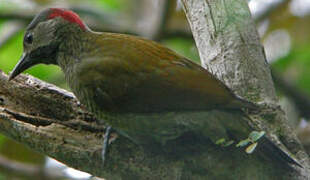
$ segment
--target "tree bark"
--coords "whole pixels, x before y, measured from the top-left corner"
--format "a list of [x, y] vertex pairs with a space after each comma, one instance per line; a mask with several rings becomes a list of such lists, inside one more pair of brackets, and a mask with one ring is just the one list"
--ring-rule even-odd
[[[36, 79], [30, 76], [20, 75], [13, 82], [8, 82], [8, 78], [2, 71], [0, 74], [0, 132], [13, 139], [28, 146], [37, 151], [50, 156], [73, 167], [107, 179], [201, 179], [214, 178], [222, 174], [223, 171], [217, 171], [218, 167], [228, 169], [236, 162], [244, 162], [238, 171], [242, 172], [250, 164], [256, 168], [270, 168], [275, 166], [271, 162], [269, 166], [264, 166], [258, 167], [254, 165], [261, 161], [258, 154], [248, 157], [243, 150], [232, 147], [224, 149], [208, 141], [203, 142], [197, 146], [193, 145], [191, 154], [175, 149], [172, 143], [171, 153], [152, 153], [134, 144], [121, 136], [118, 137], [116, 141], [111, 144], [107, 158], [106, 167], [102, 166], [101, 155], [100, 157], [104, 131], [104, 127], [95, 123], [95, 118], [82, 107], [71, 93], [65, 91]], [[231, 119], [234, 123], [240, 120], [245, 121], [241, 114], [237, 113], [229, 113], [218, 111], [209, 111], [186, 115], [186, 113], [177, 116], [183, 116], [187, 118], [191, 118], [195, 116], [198, 122], [203, 122], [203, 119], [208, 119], [209, 123], [212, 119], [215, 123], [223, 119]], [[222, 161], [221, 165], [214, 166], [218, 161]], [[211, 173], [204, 174], [205, 168]], [[186, 139], [181, 139], [181, 143], [185, 141], [192, 141]]]
[[[234, 146], [224, 148], [213, 143], [208, 140], [194, 140], [199, 142], [193, 144], [193, 139], [187, 137], [179, 139], [177, 143], [171, 143], [165, 148], [169, 149], [168, 153], [161, 152], [155, 153], [134, 144], [125, 138], [120, 136], [111, 144], [104, 167], [102, 166], [101, 155], [104, 127], [95, 123], [95, 118], [81, 106], [71, 93], [36, 79], [30, 76], [20, 75], [13, 82], [8, 82], [8, 78], [4, 73], [0, 73], [0, 132], [13, 139], [28, 146], [37, 151], [48, 155], [77, 169], [108, 179], [207, 179], [241, 179], [252, 176], [257, 179], [278, 179], [279, 174], [285, 174], [287, 178], [280, 179], [291, 179], [291, 173], [281, 165], [270, 160], [268, 155], [266, 159], [257, 149], [250, 157], [241, 149]], [[248, 121], [242, 113], [213, 110], [204, 112], [176, 114], [170, 118], [183, 119], [194, 119], [193, 124], [201, 125], [201, 123], [217, 124], [228, 119], [232, 126], [238, 129], [243, 127], [235, 127], [240, 123]], [[211, 126], [205, 132], [214, 131]], [[181, 146], [188, 146], [188, 150], [183, 150]], [[277, 171], [270, 171], [270, 169], [277, 169]], [[157, 147], [152, 145], [151, 149]]]
[[[107, 179], [219, 179], [309, 179], [309, 161], [298, 141], [294, 136], [290, 137], [292, 133], [284, 121], [285, 117], [279, 109], [273, 105], [276, 99], [268, 67], [264, 60], [264, 55], [248, 10], [247, 4], [242, 0], [230, 1], [216, 0], [211, 2], [204, 0], [183, 0], [184, 8], [190, 22], [202, 60], [209, 63], [209, 69], [240, 95], [254, 101], [269, 102], [272, 109], [264, 109], [261, 113], [253, 115], [249, 114], [250, 118], [243, 113], [214, 110], [204, 112], [175, 114], [166, 118], [192, 119], [193, 124], [198, 126], [203, 123], [215, 124], [221, 122], [230, 122], [232, 126], [240, 124], [240, 128], [249, 123], [254, 127], [266, 130], [271, 135], [276, 134], [275, 126], [279, 123], [284, 141], [289, 150], [302, 160], [305, 169], [288, 170], [259, 151], [249, 155], [239, 148], [232, 146], [224, 148], [214, 144], [207, 139], [195, 139], [200, 143], [193, 143], [190, 135], [181, 137], [167, 145], [168, 152], [153, 152], [136, 145], [120, 135], [110, 146], [104, 168], [100, 157], [105, 127], [96, 123], [95, 118], [81, 106], [72, 94], [46, 83], [31, 77], [22, 75], [18, 77], [14, 81], [8, 82], [8, 78], [4, 73], [0, 73], [0, 132], [11, 138], [73, 167]], [[267, 117], [270, 122], [271, 126], [263, 121]], [[206, 132], [214, 131], [211, 126]], [[183, 150], [182, 145], [188, 148]]]
[[[271, 75], [269, 66], [266, 60], [264, 49], [260, 43], [258, 34], [253, 20], [252, 20], [247, 1], [243, 0], [182, 0], [183, 6], [192, 30], [197, 46], [203, 66], [214, 74], [234, 91], [238, 95], [258, 104], [263, 104], [262, 110], [259, 115], [248, 114], [250, 117], [249, 122], [254, 128], [265, 130], [272, 139], [279, 144], [281, 139], [283, 144], [304, 163], [307, 168], [309, 167], [309, 159], [298, 139], [288, 124], [284, 113], [277, 104], [277, 99]], [[304, 177], [310, 178], [309, 174], [304, 171], [299, 171], [295, 177], [297, 179]]]

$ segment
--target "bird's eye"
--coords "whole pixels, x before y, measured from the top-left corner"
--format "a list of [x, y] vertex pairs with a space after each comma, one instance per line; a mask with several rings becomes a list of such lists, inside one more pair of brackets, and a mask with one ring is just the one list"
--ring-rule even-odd
[[29, 33], [25, 36], [24, 41], [25, 43], [30, 44], [33, 42], [33, 35]]

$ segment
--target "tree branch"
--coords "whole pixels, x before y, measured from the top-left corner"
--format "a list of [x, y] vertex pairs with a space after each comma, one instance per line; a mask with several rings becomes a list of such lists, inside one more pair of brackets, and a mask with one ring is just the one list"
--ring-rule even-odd
[[[258, 115], [249, 114], [250, 117], [248, 122], [256, 129], [262, 129], [269, 133], [269, 137], [280, 137], [285, 146], [309, 167], [309, 159], [299, 141], [294, 133], [287, 124], [287, 120], [283, 112], [276, 105], [277, 99], [273, 84], [269, 67], [266, 61], [263, 48], [259, 41], [259, 38], [246, 1], [242, 0], [237, 0], [233, 1], [227, 0], [218, 0], [214, 1], [204, 0], [182, 0], [183, 5], [193, 33], [199, 52], [202, 64], [224, 82], [239, 95], [249, 100], [262, 104], [268, 103], [268, 107], [262, 110], [262, 113]], [[296, 180], [306, 175], [310, 178], [308, 173], [300, 171], [296, 176]], [[279, 143], [281, 141], [275, 140]]]
[[[80, 105], [72, 94], [51, 85], [35, 79], [29, 76], [20, 76], [14, 81], [8, 83], [6, 74], [0, 73], [0, 132], [38, 151], [48, 155], [73, 167], [107, 179], [240, 179], [246, 177], [252, 177], [252, 179], [293, 179], [309, 178], [308, 169], [297, 170], [298, 174], [283, 168], [283, 165], [271, 159], [272, 154], [266, 157], [260, 145], [255, 153], [249, 156], [242, 150], [232, 146], [225, 148], [215, 145], [208, 139], [187, 134], [166, 144], [164, 151], [153, 152], [136, 145], [121, 136], [110, 146], [106, 164], [103, 168], [100, 155], [104, 131], [104, 127], [95, 123], [96, 119]], [[231, 56], [236, 53], [243, 54], [242, 51], [226, 51], [232, 48], [244, 48], [241, 50], [249, 51], [252, 46], [254, 51], [262, 52], [261, 46], [257, 46], [257, 37], [252, 35], [253, 44], [246, 44], [249, 40], [242, 31], [235, 33], [231, 31], [227, 32], [218, 27], [216, 20], [230, 18], [234, 21], [238, 14], [227, 14], [221, 11], [211, 16], [197, 13], [198, 17], [190, 15], [193, 11], [203, 13], [217, 12], [218, 8], [223, 8], [223, 4], [218, 4], [208, 9], [206, 1], [199, 0], [184, 1], [186, 13], [192, 25], [196, 23], [198, 19], [202, 20], [200, 26], [192, 27], [202, 59], [206, 58], [204, 43], [224, 44], [236, 42], [240, 44], [225, 47], [221, 46], [215, 48], [210, 46], [212, 59], [216, 57], [227, 57], [231, 60], [240, 60], [238, 55]], [[214, 110], [203, 112], [190, 112], [161, 115], [164, 122], [177, 122], [180, 127], [189, 126], [204, 127], [203, 132], [207, 134], [223, 129], [213, 129], [215, 125], [219, 124], [223, 127], [229, 127], [232, 132], [240, 130], [248, 131], [248, 121], [254, 124], [244, 113]], [[214, 62], [213, 71], [221, 75], [227, 84], [231, 85], [234, 81], [238, 82], [234, 87], [249, 87], [248, 84], [239, 84], [240, 80], [230, 70], [237, 67], [233, 64], [229, 67], [223, 68]], [[246, 14], [241, 20], [251, 25], [248, 13], [247, 5], [242, 4], [241, 12]], [[272, 82], [268, 81], [268, 71], [265, 65], [261, 63], [263, 73], [255, 75], [266, 75], [267, 86], [273, 87]], [[267, 95], [258, 96], [262, 99], [275, 99], [273, 92], [261, 91]], [[158, 120], [158, 115], [137, 117], [142, 120], [153, 121]], [[260, 93], [250, 94], [246, 91], [241, 91], [240, 95], [246, 95], [252, 99]], [[244, 35], [241, 39], [230, 39], [230, 33]], [[261, 88], [262, 83], [257, 78], [251, 84], [255, 85], [255, 81], [259, 81], [255, 87]], [[253, 56], [254, 60], [261, 61], [264, 55], [260, 54], [259, 58]], [[305, 161], [304, 165], [307, 167], [308, 160], [306, 156], [301, 158]], [[247, 33], [254, 33], [256, 28], [251, 28]], [[256, 61], [248, 64], [253, 69]], [[157, 149], [157, 145], [152, 145], [150, 149]], [[229, 6], [234, 10], [240, 7]], [[234, 30], [239, 29], [232, 23]], [[295, 148], [302, 153], [299, 146]], [[203, 29], [207, 26], [212, 29]], [[221, 51], [228, 53], [222, 55]], [[204, 41], [198, 41], [200, 37]], [[245, 69], [246, 73], [251, 70]], [[229, 76], [235, 78], [233, 81]], [[292, 142], [299, 145], [297, 141]], [[196, 5], [193, 9], [191, 5]], [[243, 76], [243, 80], [248, 78]], [[250, 68], [246, 66], [241, 68]], [[266, 113], [262, 115], [271, 115]], [[229, 3], [224, 1], [217, 1]]]
[[[289, 172], [283, 166], [272, 160], [272, 154], [267, 155], [268, 159], [262, 158], [263, 146], [259, 146], [255, 153], [248, 157], [243, 150], [233, 146], [225, 148], [215, 145], [207, 139], [193, 138], [189, 135], [180, 137], [174, 142], [167, 143], [165, 152], [152, 152], [136, 145], [121, 136], [111, 145], [106, 164], [103, 168], [100, 155], [104, 131], [104, 127], [95, 123], [95, 118], [83, 108], [79, 104], [72, 94], [46, 83], [31, 77], [22, 75], [12, 82], [8, 82], [8, 78], [4, 73], [0, 73], [0, 132], [13, 139], [26, 145], [35, 150], [48, 155], [77, 169], [108, 179], [177, 179], [181, 178], [206, 179], [213, 179], [224, 173], [233, 178], [253, 175], [258, 171], [266, 171], [277, 168], [277, 172], [262, 174], [258, 179], [263, 179], [280, 174], [286, 174], [289, 178]], [[208, 124], [209, 129], [204, 129], [206, 133], [214, 131], [212, 124], [217, 124], [221, 123], [236, 129], [244, 129], [248, 128], [244, 115], [237, 112], [227, 112], [214, 110], [209, 112], [180, 113], [168, 117], [182, 120], [183, 123], [188, 123], [190, 118], [192, 124], [199, 127]], [[239, 172], [232, 176], [231, 169]], [[159, 148], [155, 145], [149, 149]], [[231, 119], [231, 123], [227, 123], [227, 119]], [[234, 167], [238, 161], [238, 167]], [[207, 171], [213, 174], [203, 173]]]

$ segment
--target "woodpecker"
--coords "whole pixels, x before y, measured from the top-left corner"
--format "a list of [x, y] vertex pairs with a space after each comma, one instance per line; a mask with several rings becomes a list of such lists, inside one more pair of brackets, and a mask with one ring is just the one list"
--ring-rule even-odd
[[[49, 64], [58, 65], [65, 75], [66, 81], [78, 100], [88, 108], [96, 117], [99, 123], [107, 123], [117, 131], [138, 143], [144, 143], [138, 138], [155, 136], [161, 141], [177, 137], [184, 132], [176, 127], [170, 112], [177, 114], [187, 112], [206, 111], [214, 109], [225, 110], [240, 110], [244, 108], [254, 109], [255, 105], [238, 97], [223, 83], [204, 68], [156, 42], [138, 37], [129, 35], [103, 32], [93, 32], [80, 18], [77, 14], [69, 10], [57, 8], [48, 8], [37, 15], [28, 26], [23, 40], [24, 51], [20, 60], [10, 75], [10, 80], [27, 69], [37, 64]], [[299, 165], [296, 161], [272, 143], [268, 145], [286, 162]], [[107, 141], [110, 130], [110, 126], [106, 129], [103, 151], [103, 159], [106, 153]], [[157, 136], [159, 132], [166, 132]]]

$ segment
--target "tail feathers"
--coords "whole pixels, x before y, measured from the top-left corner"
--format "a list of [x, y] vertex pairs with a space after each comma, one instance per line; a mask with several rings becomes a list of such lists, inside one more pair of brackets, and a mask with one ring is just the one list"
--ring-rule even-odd
[[266, 137], [262, 137], [261, 142], [262, 147], [264, 150], [262, 151], [268, 151], [268, 153], [272, 153], [271, 156], [276, 159], [276, 160], [281, 161], [284, 163], [296, 165], [297, 166], [303, 168], [303, 166], [294, 159], [288, 154], [282, 150], [270, 140]]
[[[302, 168], [304, 167], [288, 154], [281, 149], [270, 140], [267, 137], [263, 136], [259, 141], [261, 142], [260, 145], [262, 149], [262, 151], [269, 155], [272, 158], [279, 161], [283, 163], [296, 165], [297, 166]], [[252, 111], [260, 110], [259, 109], [259, 107], [253, 103], [243, 99], [236, 96], [236, 98], [228, 105], [229, 107], [238, 108], [246, 108]]]

